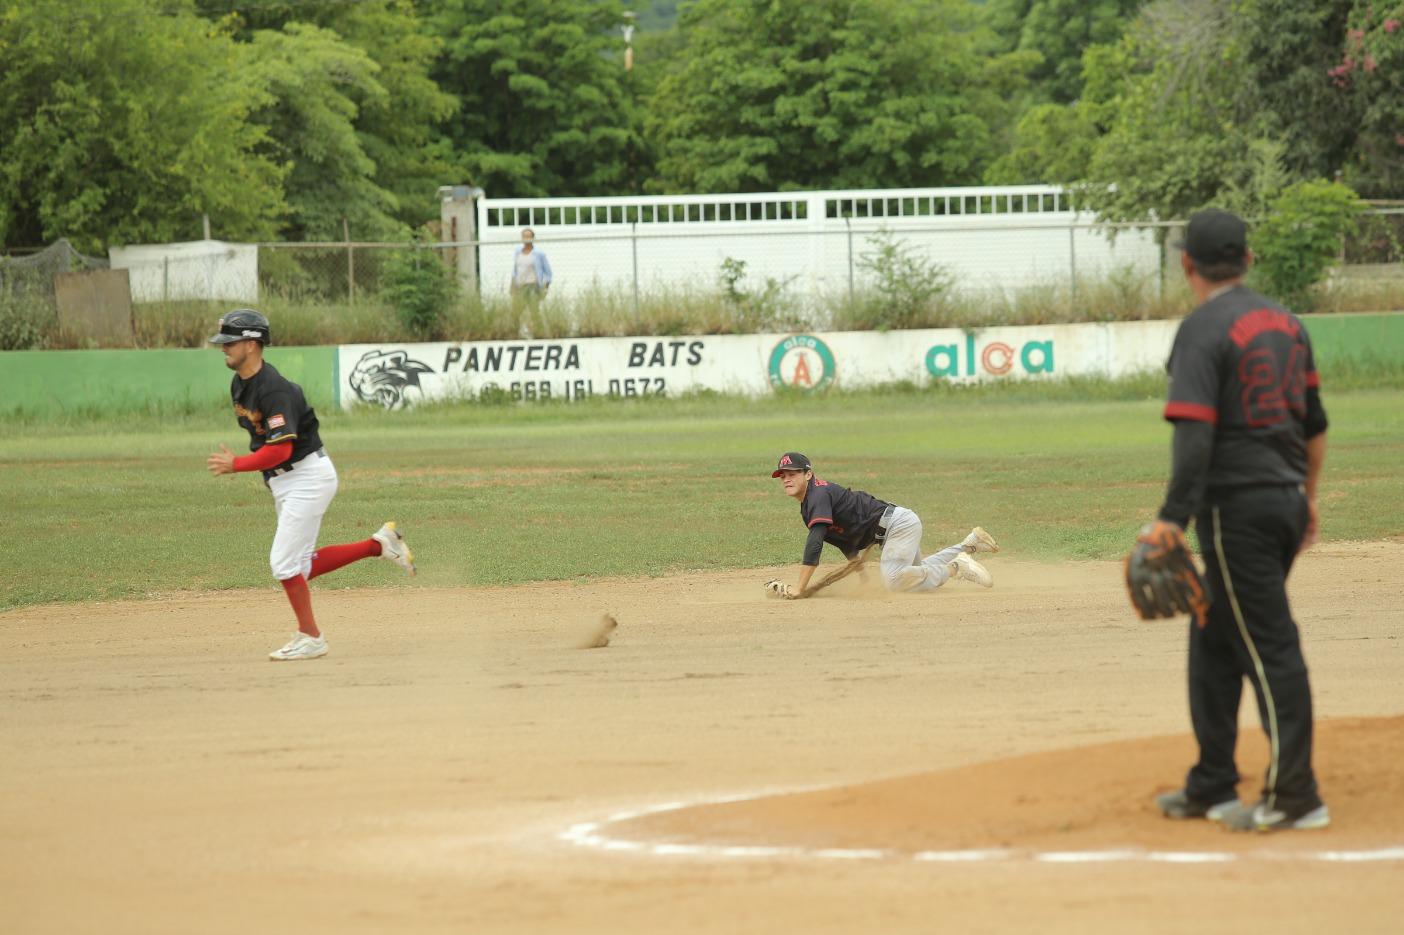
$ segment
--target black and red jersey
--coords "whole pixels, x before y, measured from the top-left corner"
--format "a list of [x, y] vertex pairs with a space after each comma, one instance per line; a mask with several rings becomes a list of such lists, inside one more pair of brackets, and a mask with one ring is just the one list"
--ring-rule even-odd
[[1307, 331], [1296, 315], [1251, 289], [1238, 285], [1211, 297], [1184, 320], [1177, 331], [1168, 364], [1170, 386], [1164, 417], [1168, 420], [1196, 420], [1214, 425], [1214, 443], [1207, 484], [1210, 489], [1263, 484], [1301, 484], [1307, 471], [1306, 439], [1324, 430], [1327, 422], [1316, 391], [1319, 380]]
[[849, 489], [814, 476], [810, 480], [804, 497], [800, 504], [800, 512], [806, 527], [811, 528], [818, 524], [829, 525], [823, 541], [838, 548], [847, 556], [852, 556], [874, 541], [877, 524], [890, 504], [862, 491]]
[[291, 441], [291, 451], [284, 463], [295, 462], [323, 447], [319, 432], [319, 422], [314, 410], [307, 404], [301, 387], [285, 378], [265, 360], [258, 372], [246, 380], [236, 374], [231, 381], [231, 396], [238, 424], [250, 434], [250, 452], [257, 452], [267, 444]]

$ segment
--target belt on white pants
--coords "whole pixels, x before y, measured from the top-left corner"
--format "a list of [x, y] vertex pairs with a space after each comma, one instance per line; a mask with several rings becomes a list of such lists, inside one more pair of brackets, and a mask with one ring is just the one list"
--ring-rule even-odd
[[889, 504], [877, 524], [875, 535], [875, 542], [880, 544], [884, 541], [895, 509], [895, 505]]
[[314, 457], [323, 458], [327, 457], [324, 446], [296, 462], [285, 465], [272, 469], [263, 472], [265, 480], [277, 476], [293, 471], [299, 465]]

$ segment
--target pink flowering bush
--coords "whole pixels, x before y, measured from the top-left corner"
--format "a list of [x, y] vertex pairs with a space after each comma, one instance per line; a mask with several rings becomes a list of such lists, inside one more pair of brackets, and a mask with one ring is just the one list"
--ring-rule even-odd
[[1354, 164], [1346, 167], [1347, 179], [1358, 189], [1380, 197], [1399, 197], [1404, 191], [1404, 105], [1404, 0], [1382, 3], [1357, 1], [1348, 19], [1339, 63], [1327, 70], [1327, 78], [1348, 99], [1342, 103], [1360, 113], [1359, 143]]

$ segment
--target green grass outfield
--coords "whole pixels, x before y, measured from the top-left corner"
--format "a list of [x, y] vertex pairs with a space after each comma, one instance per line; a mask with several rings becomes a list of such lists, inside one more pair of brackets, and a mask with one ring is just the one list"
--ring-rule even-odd
[[[991, 529], [1011, 557], [1040, 560], [1109, 558], [1124, 553], [1137, 527], [1159, 504], [1168, 468], [1170, 429], [1158, 416], [1163, 379], [1123, 385], [1029, 385], [990, 390], [887, 391], [812, 398], [593, 401], [572, 405], [436, 407], [405, 413], [325, 414], [322, 435], [341, 473], [341, 490], [323, 526], [323, 544], [365, 537], [387, 518], [398, 519], [420, 561], [420, 576], [408, 582], [383, 562], [363, 562], [317, 581], [317, 588], [396, 584], [411, 587], [494, 585], [589, 576], [659, 576], [686, 570], [746, 567], [798, 561], [804, 537], [796, 507], [768, 474], [779, 452], [796, 448], [813, 457], [820, 475], [911, 507], [924, 518], [928, 548], [952, 543], [976, 523]], [[244, 440], [227, 411], [135, 415], [96, 423], [0, 426], [0, 499], [7, 523], [0, 541], [1, 607], [212, 589], [274, 587], [265, 562], [275, 523], [271, 500], [257, 476], [209, 477], [203, 459], [221, 440], [242, 451]], [[1323, 532], [1326, 539], [1373, 539], [1404, 532], [1404, 411], [1399, 390], [1358, 389], [1327, 395], [1331, 446], [1323, 489]]]

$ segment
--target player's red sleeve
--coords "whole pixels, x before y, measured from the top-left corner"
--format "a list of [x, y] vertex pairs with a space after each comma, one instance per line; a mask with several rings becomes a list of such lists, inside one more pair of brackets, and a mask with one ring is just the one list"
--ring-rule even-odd
[[1187, 420], [1205, 422], [1211, 424], [1217, 424], [1217, 411], [1215, 407], [1186, 401], [1172, 400], [1165, 405], [1163, 417], [1169, 421]]
[[273, 468], [287, 460], [292, 451], [292, 442], [284, 442], [265, 445], [257, 451], [234, 459], [234, 470], [238, 472], [261, 471]]

